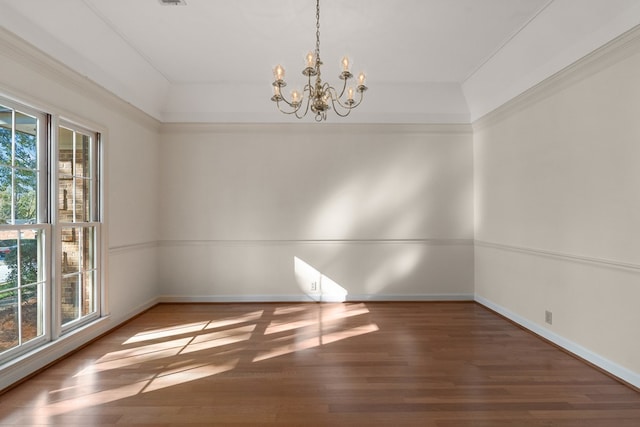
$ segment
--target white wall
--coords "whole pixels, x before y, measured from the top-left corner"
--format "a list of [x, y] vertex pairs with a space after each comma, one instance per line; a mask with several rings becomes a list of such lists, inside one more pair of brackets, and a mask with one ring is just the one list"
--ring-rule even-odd
[[107, 304], [111, 315], [94, 327], [86, 329], [49, 345], [35, 357], [21, 359], [18, 364], [2, 371], [0, 389], [36, 369], [43, 366], [77, 346], [124, 321], [157, 300], [157, 259], [156, 248], [158, 224], [157, 212], [158, 200], [158, 123], [35, 49], [4, 30], [0, 30], [0, 93], [46, 112], [59, 114], [63, 117], [103, 133], [105, 143], [106, 179], [106, 206], [107, 212], [104, 237], [107, 244], [106, 274]]
[[[640, 309], [640, 191], [640, 32], [635, 32], [595, 54], [474, 125], [476, 256], [475, 292], [479, 300], [635, 384], [640, 385]], [[545, 310], [553, 313], [553, 325], [545, 323]]]
[[[175, 300], [332, 299], [331, 281], [345, 289], [347, 299], [471, 298], [473, 291], [472, 139], [469, 126], [397, 126], [316, 124], [298, 125], [164, 125], [162, 129], [161, 265], [160, 270], [161, 294]], [[323, 292], [310, 292], [311, 282], [323, 274]]]

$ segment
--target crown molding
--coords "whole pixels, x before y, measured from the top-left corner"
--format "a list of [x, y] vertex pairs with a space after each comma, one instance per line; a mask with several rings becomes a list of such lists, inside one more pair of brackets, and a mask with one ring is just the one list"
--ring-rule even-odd
[[473, 131], [471, 124], [357, 124], [353, 123], [349, 124], [343, 123], [339, 124], [331, 123], [188, 123], [162, 123], [160, 129], [163, 134], [176, 134], [189, 133], [194, 134], [223, 133], [236, 133], [281, 134], [284, 130], [288, 133], [317, 134], [356, 132], [382, 134], [454, 134], [471, 135]]
[[[115, 112], [123, 117], [136, 121], [152, 129], [157, 130], [160, 124], [158, 120], [109, 91], [88, 78], [78, 73], [63, 63], [57, 60], [6, 29], [0, 27], [0, 57], [6, 58], [26, 67], [46, 79], [51, 80], [72, 91], [95, 100], [110, 110]], [[87, 122], [75, 113], [39, 98], [14, 87], [8, 81], [2, 81], [0, 86], [11, 98], [19, 98], [20, 102], [29, 103], [34, 107], [54, 110], [69, 119], [81, 122]]]
[[640, 25], [635, 27], [556, 73], [507, 102], [476, 120], [472, 124], [473, 131], [479, 131], [496, 124], [529, 107], [556, 94], [564, 89], [582, 81], [591, 76], [640, 52]]

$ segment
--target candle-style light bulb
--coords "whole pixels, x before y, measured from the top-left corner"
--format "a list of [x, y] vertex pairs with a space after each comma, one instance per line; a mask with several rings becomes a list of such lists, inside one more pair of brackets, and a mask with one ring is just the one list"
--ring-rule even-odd
[[358, 85], [360, 86], [364, 86], [365, 78], [365, 74], [362, 72], [361, 72], [358, 77]]
[[343, 71], [348, 72], [349, 70], [349, 61], [348, 57], [344, 56], [342, 60]]
[[353, 100], [354, 90], [352, 87], [349, 87], [348, 90], [348, 100], [352, 101]]
[[306, 57], [306, 61], [307, 67], [308, 67], [312, 68], [314, 65], [314, 56], [313, 52], [309, 52]]
[[301, 97], [299, 92], [296, 90], [294, 90], [291, 94], [292, 100], [292, 104], [297, 104], [301, 101]]
[[285, 72], [284, 68], [280, 65], [279, 64], [275, 67], [274, 72], [274, 74], [276, 78], [276, 80], [283, 80], [284, 78]]

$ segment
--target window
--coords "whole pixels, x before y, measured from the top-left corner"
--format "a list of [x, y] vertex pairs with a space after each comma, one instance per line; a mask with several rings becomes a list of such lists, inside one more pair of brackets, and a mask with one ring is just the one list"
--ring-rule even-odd
[[16, 109], [14, 105], [0, 100], [0, 352], [15, 353], [16, 349], [31, 348], [46, 340], [45, 317], [48, 313], [46, 304], [50, 280], [43, 274], [47, 271], [43, 252], [50, 230], [46, 213], [46, 164], [44, 160], [46, 133], [46, 116], [26, 108]]
[[[100, 142], [99, 134], [5, 99], [0, 98], [0, 363], [24, 353], [100, 316], [100, 269], [99, 244], [101, 227], [99, 166]], [[55, 135], [51, 131], [53, 122], [59, 122]]]
[[64, 329], [75, 323], [98, 316], [99, 294], [97, 286], [98, 272], [96, 260], [99, 227], [98, 182], [96, 175], [98, 169], [97, 162], [98, 134], [63, 122], [58, 129], [58, 196], [57, 219], [59, 234], [59, 258], [61, 291], [61, 321]]

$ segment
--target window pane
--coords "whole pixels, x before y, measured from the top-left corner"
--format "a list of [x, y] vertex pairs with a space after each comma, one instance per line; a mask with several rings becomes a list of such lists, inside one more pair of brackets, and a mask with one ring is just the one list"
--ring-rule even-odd
[[62, 296], [61, 300], [62, 316], [62, 323], [65, 324], [78, 318], [79, 318], [80, 308], [78, 302], [80, 296], [79, 293], [79, 284], [80, 275], [73, 275], [68, 277], [64, 277], [62, 280]]
[[31, 169], [37, 169], [37, 118], [18, 112], [16, 112], [15, 117], [16, 124], [15, 145], [15, 166]]
[[0, 290], [6, 290], [11, 288], [15, 288], [19, 285], [17, 279], [18, 271], [17, 244], [18, 232], [11, 230], [9, 231], [0, 231]]
[[6, 107], [0, 106], [0, 164], [8, 165], [12, 164], [12, 126], [13, 121], [12, 114], [12, 110]]
[[42, 284], [36, 284], [21, 288], [21, 316], [22, 342], [24, 343], [43, 334], [43, 311]]
[[62, 228], [62, 251], [61, 268], [62, 274], [66, 274], [75, 273], [80, 271], [80, 241], [78, 237], [78, 228], [73, 227]]
[[36, 232], [33, 230], [22, 231], [20, 243], [20, 262], [21, 278], [20, 285], [22, 286], [34, 283], [39, 281], [39, 267], [40, 263], [38, 245], [38, 241], [36, 238]]
[[83, 287], [82, 314], [84, 316], [95, 312], [95, 290], [94, 286], [95, 282], [94, 278], [96, 274], [92, 271], [84, 274]]
[[74, 222], [86, 222], [91, 220], [90, 209], [91, 204], [90, 203], [91, 195], [90, 191], [91, 181], [81, 178], [75, 178], [75, 191], [74, 195], [75, 199], [75, 215]]
[[12, 181], [12, 168], [4, 166], [0, 166], [0, 224], [9, 224], [13, 223], [12, 210], [12, 205], [13, 201], [12, 196], [13, 192]]
[[85, 271], [90, 270], [95, 268], [95, 249], [94, 245], [95, 233], [95, 227], [86, 227], [82, 229], [82, 270]]
[[37, 206], [37, 172], [30, 170], [26, 170], [16, 169], [14, 185], [15, 191], [15, 204], [14, 208], [16, 224], [23, 224], [28, 223], [32, 224], [36, 222]]
[[58, 161], [59, 175], [69, 177], [73, 174], [72, 170], [73, 154], [73, 131], [60, 127], [58, 135]]
[[68, 223], [73, 222], [73, 179], [69, 177], [69, 178], [59, 178], [58, 201], [58, 209], [59, 221]]
[[87, 135], [76, 133], [76, 150], [75, 157], [76, 155], [74, 176], [84, 177], [88, 178], [91, 177], [91, 149], [90, 151], [91, 143], [91, 137]]
[[4, 351], [18, 345], [19, 341], [18, 303], [18, 291], [11, 291], [9, 292], [0, 292], [0, 351]]

